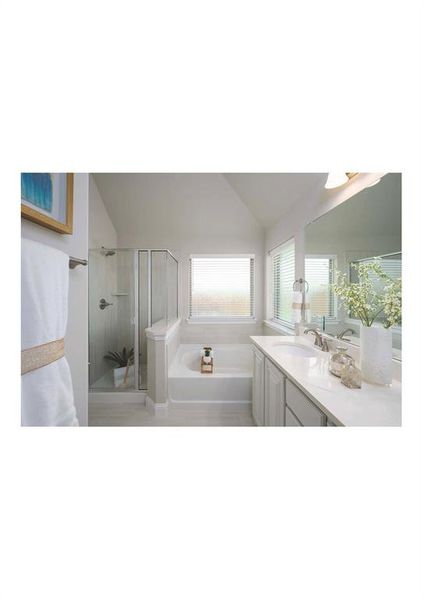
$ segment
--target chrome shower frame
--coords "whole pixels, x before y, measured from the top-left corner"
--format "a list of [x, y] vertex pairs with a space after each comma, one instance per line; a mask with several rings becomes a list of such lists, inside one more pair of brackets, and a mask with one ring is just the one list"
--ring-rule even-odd
[[[128, 391], [141, 391], [145, 393], [146, 389], [140, 387], [140, 340], [141, 332], [139, 327], [140, 323], [140, 312], [142, 309], [140, 297], [140, 260], [141, 252], [145, 252], [147, 256], [147, 328], [152, 326], [153, 307], [152, 298], [152, 281], [153, 277], [152, 270], [152, 257], [154, 252], [164, 252], [174, 260], [176, 264], [176, 318], [179, 318], [179, 262], [170, 250], [163, 248], [109, 248], [101, 247], [100, 249], [96, 248], [90, 250], [99, 250], [102, 255], [106, 257], [115, 255], [119, 251], [133, 252], [134, 310], [133, 316], [134, 322], [134, 367], [135, 387]], [[166, 280], [169, 281], [169, 264], [167, 261], [166, 266]], [[103, 388], [101, 391], [116, 392], [116, 389]], [[90, 388], [91, 391], [97, 391], [97, 388]], [[168, 319], [167, 308], [166, 310], [166, 319]]]

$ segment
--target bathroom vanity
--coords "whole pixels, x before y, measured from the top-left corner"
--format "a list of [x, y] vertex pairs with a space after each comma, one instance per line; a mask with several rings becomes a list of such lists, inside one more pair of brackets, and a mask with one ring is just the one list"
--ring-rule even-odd
[[259, 426], [401, 426], [401, 383], [395, 380], [390, 387], [369, 384], [364, 381], [361, 389], [351, 389], [344, 386], [338, 378], [330, 374], [329, 369], [330, 352], [321, 352], [305, 336], [252, 336], [253, 348], [253, 386], [252, 409], [254, 421]]

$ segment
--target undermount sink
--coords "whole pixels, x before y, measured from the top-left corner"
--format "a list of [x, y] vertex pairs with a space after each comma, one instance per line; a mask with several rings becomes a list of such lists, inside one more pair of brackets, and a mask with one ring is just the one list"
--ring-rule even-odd
[[316, 357], [316, 351], [313, 349], [303, 345], [294, 343], [285, 342], [279, 342], [274, 345], [274, 347], [278, 352], [289, 355], [298, 357], [309, 358]]

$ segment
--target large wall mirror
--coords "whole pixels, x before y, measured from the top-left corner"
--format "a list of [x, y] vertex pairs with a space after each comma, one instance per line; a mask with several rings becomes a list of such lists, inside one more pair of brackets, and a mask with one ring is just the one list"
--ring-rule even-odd
[[[344, 335], [354, 343], [359, 344], [360, 321], [352, 314], [348, 314], [339, 304], [331, 289], [334, 269], [346, 273], [351, 281], [356, 281], [357, 274], [354, 263], [374, 261], [374, 257], [380, 257], [380, 263], [385, 272], [392, 277], [401, 277], [401, 174], [393, 173], [383, 176], [379, 183], [363, 190], [310, 224], [306, 227], [305, 244], [305, 278], [309, 284], [309, 295], [312, 326], [317, 325], [329, 335], [338, 335], [347, 329], [353, 330]], [[393, 327], [393, 354], [399, 358], [401, 354], [401, 326]]]

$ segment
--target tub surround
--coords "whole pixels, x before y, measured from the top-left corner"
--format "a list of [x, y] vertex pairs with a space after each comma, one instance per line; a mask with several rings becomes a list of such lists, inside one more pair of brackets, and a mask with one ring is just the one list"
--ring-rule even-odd
[[[254, 345], [271, 364], [298, 388], [328, 419], [328, 424], [333, 424], [341, 426], [401, 426], [401, 383], [395, 379], [390, 387], [375, 385], [364, 382], [361, 389], [354, 390], [345, 387], [338, 378], [329, 373], [329, 365], [330, 353], [323, 352], [314, 347], [312, 339], [305, 336], [251, 336]], [[282, 349], [283, 345], [292, 347], [292, 343], [304, 348], [303, 357], [301, 349], [287, 353], [288, 348]], [[292, 417], [291, 411], [287, 411], [290, 420]], [[286, 422], [282, 424], [291, 425]]]
[[148, 391], [146, 399], [146, 406], [150, 413], [157, 415], [166, 415], [168, 408], [168, 365], [171, 363], [179, 345], [180, 319], [177, 319], [173, 324], [167, 324], [165, 320], [161, 320], [149, 328], [145, 330], [147, 338], [147, 358], [148, 380]]
[[176, 403], [211, 403], [215, 404], [224, 403], [251, 403], [252, 379], [252, 349], [251, 344], [229, 344], [213, 345], [214, 359], [214, 366], [213, 373], [201, 373], [200, 366], [202, 345], [196, 344], [181, 344], [169, 369], [168, 392], [170, 401]]

